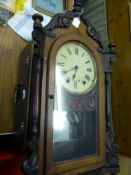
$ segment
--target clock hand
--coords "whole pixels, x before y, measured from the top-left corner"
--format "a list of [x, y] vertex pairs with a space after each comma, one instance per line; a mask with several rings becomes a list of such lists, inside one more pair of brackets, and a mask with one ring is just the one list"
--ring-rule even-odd
[[72, 77], [72, 81], [73, 80], [76, 78], [76, 73], [77, 69], [75, 69], [75, 71]]
[[63, 70], [62, 73], [65, 74], [75, 69], [75, 68], [75, 67], [68, 70]]
[[74, 67], [75, 71], [72, 77], [72, 79], [73, 81], [76, 77], [76, 73], [78, 69], [78, 66], [76, 66]]

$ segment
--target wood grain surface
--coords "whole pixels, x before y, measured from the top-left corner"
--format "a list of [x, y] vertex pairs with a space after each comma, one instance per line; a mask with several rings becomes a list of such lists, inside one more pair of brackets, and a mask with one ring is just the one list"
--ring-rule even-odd
[[112, 104], [113, 116], [114, 126], [116, 134], [116, 141], [119, 145], [119, 152], [126, 155], [131, 156], [131, 124], [131, 71], [131, 34], [129, 28], [130, 30], [129, 19], [128, 0], [107, 0], [107, 7], [108, 25], [109, 41], [116, 44], [116, 61], [113, 65], [112, 82]]
[[10, 27], [6, 26], [7, 27], [0, 27], [0, 133], [5, 133], [12, 132], [13, 130], [13, 120], [14, 116], [13, 107], [14, 107], [13, 102], [13, 97], [15, 85], [16, 84], [18, 67], [19, 57], [22, 50], [27, 44], [27, 42], [18, 36]]

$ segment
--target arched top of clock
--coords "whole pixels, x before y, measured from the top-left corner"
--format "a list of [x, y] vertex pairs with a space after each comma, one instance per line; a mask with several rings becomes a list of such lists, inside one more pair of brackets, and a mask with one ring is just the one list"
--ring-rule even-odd
[[[43, 31], [47, 31], [43, 33], [46, 34], [48, 36], [49, 31], [51, 31], [57, 28], [66, 28], [70, 27], [74, 19], [74, 18], [78, 18], [82, 21], [83, 21], [86, 26], [86, 30], [89, 36], [93, 38], [99, 45], [102, 48], [104, 48], [100, 35], [96, 30], [91, 24], [89, 21], [83, 14], [82, 2], [79, 0], [74, 0], [74, 5], [72, 11], [68, 11], [65, 13], [59, 13], [53, 16], [50, 22], [44, 27], [43, 28], [41, 24], [41, 26], [37, 24], [37, 27]], [[35, 21], [36, 19], [33, 15], [33, 20]], [[41, 18], [40, 16], [39, 22], [41, 22]]]

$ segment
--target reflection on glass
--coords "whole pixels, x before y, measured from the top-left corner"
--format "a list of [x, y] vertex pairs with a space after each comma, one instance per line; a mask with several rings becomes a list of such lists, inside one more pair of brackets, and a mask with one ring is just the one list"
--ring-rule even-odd
[[79, 158], [82, 157], [98, 154], [98, 139], [97, 141], [98, 136], [97, 117], [98, 119], [97, 112], [97, 84], [90, 92], [83, 94], [75, 94], [71, 93], [62, 86], [60, 82], [61, 82], [61, 70], [59, 66], [56, 66], [56, 75], [55, 90], [56, 90], [53, 115], [53, 161], [56, 162], [66, 161]]
[[54, 140], [52, 141], [57, 142], [58, 142], [66, 140], [69, 140], [69, 123], [66, 116], [66, 112], [56, 111], [54, 111], [53, 122], [53, 127], [54, 131], [53, 134], [54, 134], [53, 136]]

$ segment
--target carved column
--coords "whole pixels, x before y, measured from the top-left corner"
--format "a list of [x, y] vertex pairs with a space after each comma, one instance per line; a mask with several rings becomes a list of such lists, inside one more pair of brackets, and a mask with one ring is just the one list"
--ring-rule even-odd
[[44, 40], [44, 36], [41, 30], [42, 24], [41, 26], [41, 21], [43, 21], [43, 17], [39, 15], [35, 15], [33, 16], [34, 24], [34, 30], [32, 33], [32, 37], [34, 41], [34, 47], [32, 63], [31, 83], [30, 88], [30, 99], [28, 121], [29, 124], [28, 129], [28, 136], [29, 144], [28, 142], [29, 147], [28, 158], [23, 163], [23, 170], [25, 174], [30, 175], [34, 175], [38, 174], [38, 157], [39, 135], [40, 115], [40, 111], [41, 91], [42, 74], [43, 66], [43, 56]]

